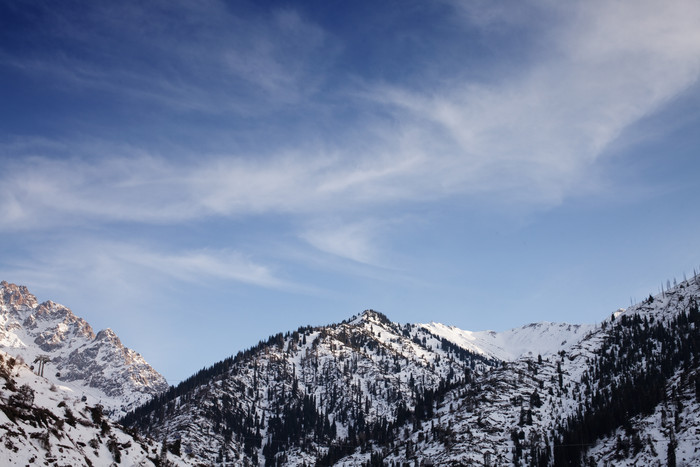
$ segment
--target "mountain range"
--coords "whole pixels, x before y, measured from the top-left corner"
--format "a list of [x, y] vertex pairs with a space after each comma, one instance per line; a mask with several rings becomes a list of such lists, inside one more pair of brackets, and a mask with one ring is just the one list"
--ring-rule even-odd
[[[592, 325], [535, 323], [502, 332], [471, 332], [438, 323], [402, 325], [371, 309], [339, 323], [323, 326], [305, 326], [261, 340], [257, 345], [204, 369], [174, 387], [168, 387], [137, 353], [119, 346], [117, 337], [104, 331], [94, 336], [86, 323], [52, 302], [38, 305], [25, 288], [3, 282], [1, 342], [6, 350], [23, 351], [25, 361], [50, 352], [51, 360], [80, 395], [78, 387], [100, 388], [126, 434], [142, 445], [141, 465], [358, 465], [700, 465], [700, 311], [700, 278], [694, 277]], [[102, 382], [77, 374], [96, 359], [78, 359], [92, 348], [100, 358]], [[0, 423], [0, 442], [7, 438]], [[160, 446], [161, 457], [152, 446]]]

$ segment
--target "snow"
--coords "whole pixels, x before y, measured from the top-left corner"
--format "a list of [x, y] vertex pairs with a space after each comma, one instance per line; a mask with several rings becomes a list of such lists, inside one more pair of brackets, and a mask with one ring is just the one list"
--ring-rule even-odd
[[54, 383], [69, 387], [77, 393], [84, 394], [91, 400], [102, 405], [116, 418], [124, 414], [129, 410], [147, 401], [153, 395], [168, 388], [167, 382], [137, 353], [123, 346], [114, 332], [109, 329], [102, 331], [96, 335], [88, 323], [75, 315], [66, 307], [51, 301], [38, 304], [35, 297], [24, 287], [2, 282], [0, 286], [0, 348], [30, 365], [41, 355], [49, 355], [50, 361], [45, 364], [44, 376], [51, 379]]
[[595, 325], [557, 323], [544, 322], [540, 323], [534, 323], [502, 332], [484, 331], [473, 332], [438, 323], [433, 322], [420, 325], [432, 333], [449, 341], [465, 349], [479, 354], [489, 358], [506, 361], [514, 361], [521, 357], [553, 354], [567, 350], [589, 332], [595, 329]]
[[[114, 465], [115, 462], [130, 466], [154, 466], [149, 458], [156, 459], [160, 454], [160, 445], [152, 440], [137, 440], [103, 417], [101, 423], [95, 423], [94, 404], [80, 400], [69, 388], [53, 385], [50, 381], [35, 374], [25, 365], [16, 361], [7, 353], [0, 351], [0, 381], [4, 383], [0, 388], [0, 458], [3, 466], [48, 465]], [[30, 399], [27, 405], [9, 404], [24, 386], [29, 388]], [[180, 457], [169, 455], [167, 459], [177, 466], [189, 465]], [[67, 417], [70, 412], [74, 420]]]
[[[649, 304], [642, 304], [611, 314], [600, 324], [535, 323], [501, 332], [486, 331], [472, 332], [441, 324], [399, 325], [370, 310], [343, 323], [307, 331], [296, 340], [288, 335], [281, 343], [263, 347], [235, 364], [212, 382], [175, 401], [179, 411], [161, 423], [151, 418], [148, 422], [156, 436], [170, 439], [179, 433], [200, 460], [210, 459], [225, 443], [210, 419], [202, 415], [214, 408], [221, 410], [227, 398], [240, 412], [269, 416], [281, 413], [280, 394], [289, 402], [297, 387], [298, 396], [313, 395], [317, 410], [336, 422], [339, 439], [347, 435], [349, 426], [340, 416], [361, 411], [366, 422], [395, 420], [398, 402], [414, 408], [416, 391], [437, 387], [451, 371], [460, 376], [470, 364], [449, 351], [441, 339], [500, 363], [496, 365], [486, 360], [477, 364], [470, 383], [460, 382], [435, 403], [433, 417], [416, 424], [411, 421], [396, 430], [390, 446], [372, 441], [338, 461], [337, 465], [357, 465], [368, 462], [373, 451], [381, 453], [385, 463], [404, 464], [430, 460], [436, 465], [481, 465], [488, 453], [493, 465], [513, 465], [516, 460], [512, 433], [517, 433], [525, 447], [519, 466], [532, 462], [530, 447], [553, 452], [555, 440], [551, 437], [566, 419], [580, 409], [586, 391], [601, 389], [591, 378], [591, 364], [605, 346], [615, 322], [638, 313], [669, 322], [679, 310], [687, 309], [689, 296], [700, 296], [697, 285], [685, 285], [684, 293], [669, 291]], [[653, 417], [631, 422], [646, 437], [655, 440], [643, 454], [617, 459], [616, 434], [600, 441], [588, 452], [601, 465], [654, 465], [665, 458], [668, 438], [661, 425], [661, 406]], [[687, 390], [676, 436], [678, 465], [692, 465], [700, 462], [695, 453], [700, 447], [697, 437], [700, 407]], [[309, 447], [292, 446], [283, 453], [289, 465], [315, 462], [329, 447], [313, 441]], [[232, 443], [228, 448], [229, 458], [241, 464], [247, 459], [240, 444]], [[260, 429], [264, 447], [271, 435], [265, 424]], [[331, 394], [337, 394], [335, 407], [330, 405]], [[262, 448], [257, 457], [262, 462]]]
[[[174, 461], [210, 464], [222, 449], [237, 466], [254, 458], [243, 447], [244, 432], [226, 440], [219, 421], [242, 413], [255, 419], [264, 447], [275, 432], [269, 423], [259, 423], [284, 413], [285, 405], [309, 396], [317, 411], [337, 426], [338, 443], [347, 435], [359, 412], [366, 423], [396, 420], [399, 403], [413, 410], [422, 391], [446, 388], [435, 401], [433, 417], [409, 421], [395, 430], [390, 445], [371, 440], [336, 463], [349, 466], [368, 462], [373, 451], [381, 452], [384, 462], [400, 464], [430, 460], [436, 465], [481, 465], [489, 455], [493, 465], [527, 465], [532, 460], [530, 448], [551, 452], [556, 441], [551, 437], [568, 417], [578, 412], [592, 392], [607, 390], [593, 375], [593, 363], [598, 357], [620, 351], [620, 343], [610, 342], [616, 328], [638, 315], [652, 322], [668, 323], [700, 296], [700, 286], [693, 280], [644, 302], [610, 314], [599, 324], [534, 323], [505, 331], [468, 331], [438, 323], [400, 325], [371, 310], [334, 325], [282, 335], [235, 359], [220, 373], [164, 405], [164, 415], [141, 420], [155, 439], [182, 439], [183, 451], [192, 450], [192, 458]], [[664, 462], [671, 437], [675, 440], [678, 465], [700, 465], [699, 419], [700, 407], [692, 378], [700, 377], [697, 364], [677, 371], [666, 383], [667, 398], [650, 415], [631, 418], [628, 427], [596, 441], [587, 454], [599, 465], [657, 465]], [[36, 404], [55, 405], [59, 397], [72, 402], [76, 414], [89, 419], [87, 406], [100, 400], [91, 396], [86, 403], [75, 401], [89, 381], [60, 384], [38, 396]], [[308, 438], [303, 445], [292, 445], [284, 453], [287, 465], [312, 464], [328, 450], [328, 441]], [[95, 347], [95, 358], [109, 362], [119, 355], [136, 358], [137, 354], [115, 347]], [[646, 441], [639, 452], [621, 454], [618, 440], [629, 438], [633, 431]], [[157, 443], [130, 457], [130, 463], [144, 462], [144, 453], [156, 453]], [[466, 355], [443, 343], [443, 339], [484, 358]], [[525, 445], [523, 457], [517, 460], [515, 436]], [[51, 383], [30, 373], [31, 386]], [[112, 455], [102, 447], [96, 450], [101, 461]], [[104, 374], [117, 379], [120, 372], [108, 366]], [[254, 448], [259, 462], [264, 463], [263, 448]], [[102, 340], [119, 341], [106, 330]], [[633, 365], [644, 368], [649, 361], [637, 359]], [[10, 421], [0, 412], [0, 428]], [[66, 430], [71, 433], [89, 428], [71, 427]], [[624, 371], [613, 376], [619, 380], [625, 377]], [[83, 440], [95, 434], [84, 433]]]

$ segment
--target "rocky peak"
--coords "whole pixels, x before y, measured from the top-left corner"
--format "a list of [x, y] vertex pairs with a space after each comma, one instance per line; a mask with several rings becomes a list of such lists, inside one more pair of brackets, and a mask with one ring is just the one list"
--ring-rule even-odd
[[77, 336], [89, 339], [95, 339], [95, 333], [89, 324], [84, 320], [76, 316], [69, 308], [51, 301], [47, 301], [40, 304], [34, 309], [32, 314], [25, 319], [24, 326], [29, 329], [37, 329], [40, 325], [44, 330], [41, 335], [50, 335], [55, 339], [62, 341], [73, 336]]
[[363, 323], [372, 324], [376, 324], [393, 327], [395, 324], [385, 315], [377, 311], [371, 309], [367, 309], [353, 319], [350, 320], [350, 324], [354, 324], [358, 325]]
[[377, 319], [381, 317], [382, 318], [388, 319], [386, 316], [379, 312], [372, 309], [368, 309], [364, 311], [363, 310], [362, 317], [367, 318]]
[[37, 300], [35, 296], [31, 294], [25, 286], [20, 286], [3, 280], [0, 284], [0, 306], [13, 307], [22, 307], [33, 308], [37, 306]]
[[95, 338], [95, 341], [104, 341], [109, 342], [113, 344], [118, 348], [123, 348], [123, 345], [118, 337], [112, 329], [108, 328], [98, 332]]
[[48, 355], [50, 359], [51, 374], [63, 385], [70, 384], [72, 390], [79, 392], [84, 388], [88, 388], [87, 393], [94, 396], [109, 411], [116, 416], [168, 388], [167, 382], [138, 353], [123, 346], [116, 334], [110, 329], [101, 330], [96, 336], [88, 322], [75, 315], [69, 308], [51, 301], [38, 304], [36, 298], [28, 292], [27, 287], [1, 282], [0, 287], [0, 348], [30, 363], [40, 355]]

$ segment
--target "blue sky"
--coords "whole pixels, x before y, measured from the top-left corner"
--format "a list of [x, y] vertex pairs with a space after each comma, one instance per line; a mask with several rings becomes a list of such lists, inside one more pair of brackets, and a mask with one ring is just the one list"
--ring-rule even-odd
[[111, 327], [173, 383], [276, 332], [339, 321], [370, 307], [400, 322], [438, 321], [473, 330], [501, 330], [535, 321], [595, 322], [700, 266], [698, 247], [700, 183], [700, 3], [692, 1], [548, 1], [225, 2], [213, 1], [94, 2], [2, 1], [0, 14], [0, 277], [29, 287], [40, 299], [61, 302], [98, 328]]

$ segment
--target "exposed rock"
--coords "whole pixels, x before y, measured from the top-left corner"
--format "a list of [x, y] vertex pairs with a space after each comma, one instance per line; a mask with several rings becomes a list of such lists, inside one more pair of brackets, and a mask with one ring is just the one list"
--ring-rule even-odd
[[107, 411], [118, 417], [137, 405], [168, 388], [166, 380], [150, 366], [141, 355], [125, 347], [111, 329], [102, 330], [96, 335], [90, 325], [83, 319], [74, 315], [70, 309], [52, 301], [39, 303], [26, 287], [8, 283], [3, 281], [0, 285], [0, 348], [32, 364], [38, 355], [47, 354], [50, 359], [43, 376], [54, 378], [57, 382], [68, 383], [75, 390], [84, 390], [92, 399], [103, 404]]

